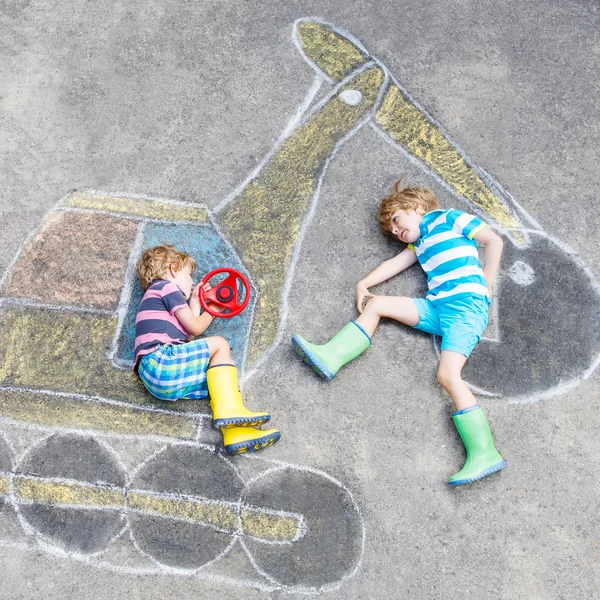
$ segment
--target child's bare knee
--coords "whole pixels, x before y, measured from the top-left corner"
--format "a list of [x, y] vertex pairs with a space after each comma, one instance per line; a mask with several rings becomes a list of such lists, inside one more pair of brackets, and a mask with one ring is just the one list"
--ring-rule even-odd
[[216, 338], [218, 341], [219, 347], [223, 349], [230, 349], [228, 341], [224, 338], [220, 336], [216, 336]]
[[371, 313], [378, 314], [380, 315], [382, 310], [382, 298], [376, 296], [371, 298], [370, 298], [365, 307], [364, 311]]
[[461, 379], [460, 373], [456, 372], [456, 371], [443, 366], [440, 366], [437, 373], [437, 378], [440, 385], [446, 389], [452, 386], [453, 383]]
[[211, 336], [209, 340], [207, 340], [209, 346], [213, 351], [217, 351], [221, 350], [221, 351], [230, 349], [229, 345], [226, 339], [220, 336]]

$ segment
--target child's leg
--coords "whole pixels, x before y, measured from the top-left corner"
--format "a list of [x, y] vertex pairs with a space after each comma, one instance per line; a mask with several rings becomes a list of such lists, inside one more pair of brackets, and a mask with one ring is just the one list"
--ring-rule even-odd
[[467, 357], [459, 353], [446, 350], [442, 350], [438, 372], [438, 380], [450, 396], [456, 409], [453, 415], [453, 421], [464, 444], [467, 454], [467, 458], [463, 467], [460, 471], [449, 478], [449, 485], [458, 485], [474, 481], [499, 470], [505, 467], [506, 463], [495, 447], [487, 420], [476, 400], [462, 378], [461, 373]]
[[219, 336], [213, 336], [204, 338], [209, 347], [210, 359], [209, 365], [233, 365], [235, 364], [231, 357], [230, 347], [227, 340]]
[[392, 297], [378, 296], [372, 298], [367, 304], [361, 315], [354, 321], [350, 322], [337, 334], [325, 344], [319, 345], [310, 343], [297, 333], [292, 336], [292, 343], [295, 350], [306, 363], [310, 365], [317, 374], [326, 379], [332, 379], [341, 367], [360, 355], [371, 343], [371, 336], [374, 332], [381, 317], [389, 317], [409, 325], [415, 325], [419, 323], [420, 317], [415, 303], [412, 299], [405, 297]]
[[439, 382], [450, 396], [457, 412], [478, 404], [472, 393], [462, 378], [461, 373], [467, 358], [467, 357], [459, 353], [446, 350], [441, 350], [440, 361], [437, 376]]
[[208, 345], [210, 356], [209, 366], [207, 370], [207, 380], [214, 425], [221, 428], [228, 428], [242, 426], [258, 426], [270, 420], [270, 414], [263, 412], [254, 413], [245, 408], [238, 386], [237, 369], [231, 357], [230, 347], [227, 341], [219, 336], [203, 338]]
[[272, 445], [280, 439], [280, 433], [277, 429], [262, 430], [254, 428], [270, 420], [270, 415], [265, 412], [251, 412], [244, 406], [241, 394], [238, 388], [237, 371], [235, 364], [231, 357], [230, 347], [227, 341], [218, 335], [204, 338], [208, 345], [210, 356], [209, 366], [207, 370], [207, 381], [209, 392], [211, 409], [213, 413], [213, 424], [221, 430], [226, 452], [232, 455], [256, 451]]
[[390, 318], [410, 326], [415, 326], [419, 323], [420, 317], [417, 308], [413, 299], [408, 297], [375, 296], [370, 299], [360, 315], [355, 322], [362, 327], [369, 336], [373, 335], [382, 317]]

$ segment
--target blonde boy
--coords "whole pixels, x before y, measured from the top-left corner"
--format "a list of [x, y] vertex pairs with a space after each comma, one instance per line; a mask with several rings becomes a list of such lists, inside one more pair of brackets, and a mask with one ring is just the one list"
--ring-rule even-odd
[[[311, 344], [299, 335], [291, 337], [295, 350], [320, 376], [330, 380], [343, 365], [355, 358], [367, 348], [381, 318], [391, 318], [417, 329], [442, 337], [438, 379], [454, 403], [453, 420], [466, 448], [467, 459], [463, 468], [448, 480], [451, 485], [468, 483], [504, 468], [507, 464], [495, 449], [487, 420], [461, 375], [464, 364], [486, 328], [493, 281], [499, 265], [503, 244], [502, 239], [477, 217], [457, 210], [441, 210], [436, 197], [429, 189], [421, 187], [402, 188], [400, 179], [395, 186], [395, 192], [381, 202], [378, 215], [381, 230], [407, 244], [407, 248], [381, 264], [356, 285], [357, 319], [348, 324], [332, 339], [324, 345]], [[370, 292], [370, 288], [400, 273], [418, 262], [427, 274], [428, 290], [426, 298], [376, 296]], [[477, 242], [484, 246], [484, 268], [479, 263]]]
[[[259, 450], [276, 442], [281, 435], [276, 429], [261, 430], [254, 428], [270, 420], [270, 415], [262, 412], [255, 413], [245, 409], [237, 383], [237, 372], [226, 340], [218, 336], [194, 338], [203, 334], [212, 322], [213, 317], [205, 311], [200, 315], [199, 284], [194, 286], [192, 276], [196, 266], [191, 256], [167, 244], [144, 250], [136, 269], [144, 294], [136, 318], [135, 358], [133, 369], [151, 394], [162, 400], [172, 401], [183, 398], [191, 399], [210, 398], [214, 424], [222, 431], [226, 453], [235, 454]], [[204, 289], [208, 291], [211, 287], [207, 284]]]

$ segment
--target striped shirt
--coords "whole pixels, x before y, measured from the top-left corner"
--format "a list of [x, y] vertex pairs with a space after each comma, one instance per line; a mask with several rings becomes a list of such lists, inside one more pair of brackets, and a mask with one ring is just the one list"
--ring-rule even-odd
[[479, 260], [477, 245], [473, 237], [487, 225], [480, 218], [458, 210], [435, 210], [425, 214], [420, 225], [421, 237], [413, 244], [408, 246], [416, 253], [419, 263], [427, 275], [428, 292], [426, 298], [435, 304], [467, 296], [489, 297], [487, 284]]
[[188, 306], [183, 294], [177, 285], [169, 281], [163, 280], [154, 280], [146, 291], [140, 304], [136, 317], [135, 346], [134, 353], [135, 357], [133, 370], [136, 370], [141, 356], [152, 352], [162, 345], [167, 344], [178, 344], [186, 342], [189, 334], [176, 317], [175, 312], [180, 309]]

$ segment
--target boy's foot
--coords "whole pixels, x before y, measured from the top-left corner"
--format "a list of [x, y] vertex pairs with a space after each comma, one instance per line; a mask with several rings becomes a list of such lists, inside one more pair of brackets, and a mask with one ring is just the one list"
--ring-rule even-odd
[[464, 473], [465, 468], [449, 478], [448, 483], [450, 485], [460, 485], [472, 482], [505, 468], [507, 464], [502, 458], [500, 461], [494, 464], [477, 471], [472, 469], [468, 472]]
[[331, 380], [335, 375], [325, 366], [323, 357], [318, 355], [317, 345], [308, 342], [298, 334], [294, 334], [292, 337], [292, 344], [295, 351], [302, 359], [308, 365], [321, 377], [327, 380]]
[[322, 378], [330, 380], [336, 375], [340, 368], [361, 354], [371, 343], [371, 339], [361, 326], [354, 321], [347, 324], [331, 339], [327, 343], [320, 345], [310, 343], [297, 333], [292, 336], [292, 343], [295, 350], [310, 367]]
[[210, 398], [210, 402], [213, 415], [213, 423], [216, 428], [256, 427], [270, 421], [271, 415], [265, 412], [256, 412], [248, 410], [244, 405], [238, 384], [236, 365], [225, 364], [209, 366], [207, 370], [207, 382]]
[[262, 449], [273, 445], [280, 439], [281, 435], [279, 431], [275, 429], [267, 430], [260, 430], [252, 428], [245, 427], [241, 428], [222, 429], [223, 439], [226, 453], [230, 455], [235, 455], [262, 450]]
[[[242, 427], [258, 427], [269, 421], [271, 419], [271, 415], [264, 413], [255, 413], [245, 410], [245, 407], [241, 407], [243, 411], [248, 416], [239, 416], [213, 419], [213, 424], [215, 428], [226, 429]], [[242, 411], [238, 409], [238, 413]]]
[[452, 417], [454, 423], [467, 451], [467, 458], [463, 467], [460, 471], [450, 477], [448, 481], [449, 485], [459, 485], [468, 483], [482, 478], [506, 467], [506, 462], [495, 447], [487, 420], [480, 406], [475, 405], [454, 413]]

